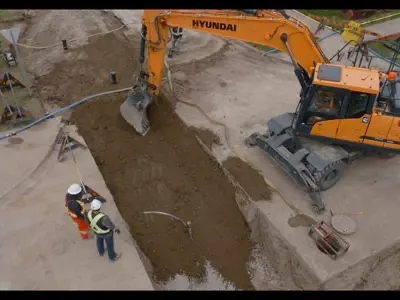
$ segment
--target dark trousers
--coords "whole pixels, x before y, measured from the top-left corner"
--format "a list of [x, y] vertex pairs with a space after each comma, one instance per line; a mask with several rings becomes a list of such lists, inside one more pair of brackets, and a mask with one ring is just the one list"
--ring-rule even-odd
[[177, 49], [177, 45], [180, 41], [182, 39], [182, 35], [177, 37], [173, 36], [172, 39], [172, 46], [171, 50], [174, 51], [178, 50]]
[[113, 233], [112, 233], [105, 236], [100, 236], [96, 235], [96, 239], [97, 249], [100, 255], [104, 255], [105, 250], [104, 247], [104, 242], [105, 242], [107, 249], [109, 259], [111, 260], [115, 259], [116, 255], [115, 251], [114, 250], [114, 246]]

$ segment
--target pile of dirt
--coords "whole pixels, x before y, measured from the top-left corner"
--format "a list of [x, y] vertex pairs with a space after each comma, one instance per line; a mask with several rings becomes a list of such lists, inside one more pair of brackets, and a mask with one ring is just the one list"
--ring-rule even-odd
[[[214, 164], [198, 143], [192, 131], [184, 126], [174, 115], [173, 110], [166, 101], [160, 98], [150, 111], [151, 130], [145, 137], [139, 136], [120, 116], [119, 107], [126, 95], [119, 94], [103, 97], [98, 100], [79, 106], [73, 114], [73, 119], [92, 152], [95, 159], [123, 217], [129, 225], [133, 236], [140, 247], [153, 264], [156, 280], [164, 281], [179, 273], [197, 277], [204, 276], [206, 260], [226, 279], [234, 283], [238, 289], [252, 289], [247, 269], [247, 264], [250, 258], [253, 245], [250, 240], [248, 227], [235, 202], [235, 191], [221, 171], [220, 167]], [[57, 64], [49, 75], [38, 78], [37, 83], [47, 101], [52, 101], [64, 105], [87, 95], [102, 91], [129, 86], [134, 72], [138, 66], [136, 62], [136, 47], [128, 42], [121, 33], [91, 39], [91, 43], [81, 48], [72, 51], [85, 51], [87, 59], [61, 62]], [[140, 214], [147, 210], [157, 210], [174, 214], [192, 223], [193, 243], [185, 233], [182, 224], [166, 217], [157, 215], [151, 216]], [[120, 82], [116, 85], [111, 85], [108, 74], [115, 70]]]

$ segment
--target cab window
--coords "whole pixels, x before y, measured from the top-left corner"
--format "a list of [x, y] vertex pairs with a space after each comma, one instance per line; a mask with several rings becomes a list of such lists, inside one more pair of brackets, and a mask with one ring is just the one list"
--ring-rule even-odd
[[355, 92], [351, 92], [351, 93], [348, 106], [346, 110], [345, 117], [346, 118], [360, 118], [365, 114], [366, 114], [369, 107], [369, 101], [372, 101], [372, 98], [370, 94]]
[[342, 107], [344, 100], [344, 94], [343, 90], [326, 87], [319, 87], [317, 91], [314, 94], [311, 100], [310, 105], [308, 110], [310, 114], [316, 115], [325, 116], [331, 119], [339, 118]]

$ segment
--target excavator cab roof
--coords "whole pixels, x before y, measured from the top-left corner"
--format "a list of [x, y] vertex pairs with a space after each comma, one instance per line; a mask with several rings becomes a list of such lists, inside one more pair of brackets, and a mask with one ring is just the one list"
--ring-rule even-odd
[[345, 89], [358, 92], [372, 94], [378, 94], [380, 89], [379, 82], [379, 72], [376, 70], [346, 66], [330, 64], [317, 64], [312, 84]]

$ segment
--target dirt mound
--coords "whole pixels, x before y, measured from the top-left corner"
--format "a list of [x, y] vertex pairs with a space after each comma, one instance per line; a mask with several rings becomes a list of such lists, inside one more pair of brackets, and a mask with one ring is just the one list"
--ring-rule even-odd
[[[163, 281], [179, 273], [200, 277], [204, 275], [207, 260], [226, 279], [234, 283], [237, 288], [248, 289], [252, 288], [247, 270], [247, 263], [251, 255], [252, 245], [249, 238], [249, 229], [235, 202], [235, 191], [221, 171], [204, 152], [194, 136], [193, 131], [183, 126], [176, 118], [170, 105], [161, 99], [151, 108], [150, 117], [152, 124], [151, 131], [144, 137], [139, 136], [120, 116], [119, 107], [125, 97], [124, 93], [105, 97], [78, 107], [74, 113], [73, 118], [96, 160], [122, 215], [129, 225], [133, 236], [142, 250], [153, 263], [156, 279]], [[38, 79], [37, 85], [41, 87], [41, 94], [46, 100], [65, 105], [84, 96], [102, 91], [126, 87], [132, 84], [132, 75], [138, 66], [136, 62], [136, 46], [128, 43], [121, 33], [91, 39], [89, 44], [81, 48], [72, 50], [84, 52], [85, 59], [57, 63], [51, 73]], [[163, 216], [145, 216], [140, 213], [146, 210], [157, 210], [172, 213], [184, 219], [192, 222], [193, 242], [186, 235], [181, 224]], [[116, 86], [110, 83], [109, 74], [112, 70], [116, 72], [119, 82]]]

